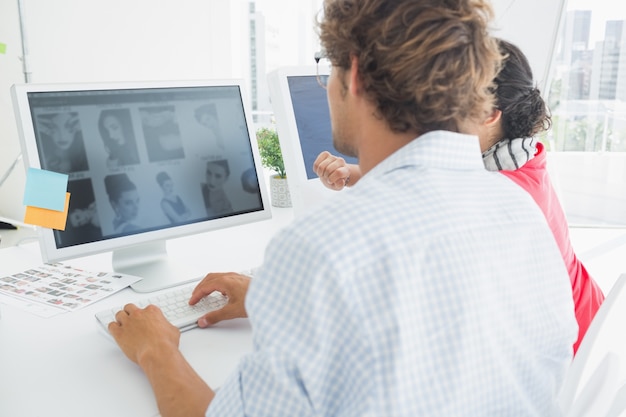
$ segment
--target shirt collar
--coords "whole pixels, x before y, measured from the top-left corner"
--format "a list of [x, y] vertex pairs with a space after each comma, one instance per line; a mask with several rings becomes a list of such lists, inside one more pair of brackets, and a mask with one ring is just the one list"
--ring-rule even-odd
[[383, 173], [395, 169], [408, 166], [420, 166], [432, 168], [460, 170], [485, 170], [482, 158], [478, 136], [446, 131], [432, 131], [417, 137], [409, 143], [395, 152], [372, 169], [372, 173]]

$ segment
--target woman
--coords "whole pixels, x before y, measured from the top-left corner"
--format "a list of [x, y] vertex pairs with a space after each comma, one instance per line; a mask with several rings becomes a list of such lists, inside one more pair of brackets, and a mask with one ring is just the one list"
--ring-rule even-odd
[[98, 126], [105, 148], [108, 154], [107, 163], [107, 167], [111, 169], [117, 168], [123, 166], [139, 163], [138, 153], [133, 133], [129, 111], [124, 109], [111, 109], [107, 110], [103, 110], [100, 114]]
[[104, 178], [106, 191], [109, 197], [110, 203], [115, 213], [115, 217], [113, 220], [113, 227], [116, 234], [133, 232], [140, 228], [134, 222], [139, 212], [139, 194], [136, 186], [129, 178], [126, 173], [108, 175]]
[[52, 171], [69, 174], [75, 172], [89, 170], [83, 139], [79, 117], [77, 112], [59, 112], [61, 113], [46, 114], [38, 116], [38, 128], [41, 134], [41, 140], [44, 159], [42, 168]]
[[[577, 321], [579, 326], [579, 335], [574, 347], [574, 354], [604, 298], [603, 293], [574, 252], [570, 241], [567, 220], [548, 174], [545, 147], [534, 137], [539, 133], [548, 129], [551, 122], [546, 105], [534, 83], [531, 68], [525, 55], [515, 45], [499, 39], [500, 50], [506, 58], [500, 71], [495, 80], [496, 107], [485, 122], [479, 136], [485, 167], [491, 171], [499, 171], [526, 190], [540, 207], [554, 235], [570, 277]], [[356, 184], [361, 176], [359, 166], [345, 163], [343, 159], [322, 151], [314, 163], [314, 169], [326, 187], [336, 190]]]
[[205, 178], [206, 182], [201, 184], [201, 188], [204, 202], [208, 217], [213, 218], [224, 214], [231, 213], [233, 210], [231, 203], [223, 187], [230, 175], [230, 169], [227, 160], [219, 160], [215, 161], [209, 161], [206, 163]]
[[208, 144], [211, 150], [214, 151], [218, 148], [224, 150], [224, 145], [216, 107], [214, 103], [211, 103], [202, 105], [195, 110], [194, 115], [198, 123], [206, 129], [207, 136], [202, 139], [203, 144]]
[[157, 174], [156, 179], [163, 193], [163, 196], [160, 204], [163, 212], [172, 224], [180, 223], [189, 219], [191, 214], [189, 210], [182, 200], [180, 196], [174, 192], [174, 185], [172, 180], [168, 173], [162, 171]]

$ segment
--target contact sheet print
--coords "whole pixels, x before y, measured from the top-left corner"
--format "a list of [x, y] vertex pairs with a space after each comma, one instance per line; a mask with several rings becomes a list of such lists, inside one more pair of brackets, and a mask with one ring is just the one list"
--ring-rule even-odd
[[135, 282], [139, 281], [141, 277], [113, 272], [91, 272], [60, 263], [48, 263], [10, 275], [0, 275], [0, 293], [29, 302], [42, 303], [49, 306], [53, 306], [66, 311], [72, 311], [93, 303], [121, 290]]

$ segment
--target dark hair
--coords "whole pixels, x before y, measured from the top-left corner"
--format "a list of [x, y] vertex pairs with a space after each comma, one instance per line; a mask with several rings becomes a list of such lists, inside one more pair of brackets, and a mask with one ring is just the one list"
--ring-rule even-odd
[[210, 164], [215, 164], [222, 167], [224, 169], [226, 177], [229, 177], [230, 175], [230, 170], [229, 165], [227, 160], [213, 160], [211, 161], [207, 161], [207, 166]]
[[117, 147], [117, 144], [112, 140], [109, 132], [107, 128], [105, 127], [104, 122], [107, 117], [112, 117], [116, 119], [120, 123], [120, 127], [124, 129], [125, 127], [123, 122], [124, 114], [127, 114], [127, 110], [113, 109], [101, 110], [98, 122], [98, 128], [103, 141], [109, 152], [110, 152]]
[[128, 191], [136, 190], [137, 188], [133, 182], [130, 179], [126, 173], [121, 173], [119, 174], [108, 175], [104, 178], [105, 186], [106, 191], [109, 197], [109, 200], [117, 202], [123, 192]]
[[325, 0], [323, 13], [318, 24], [321, 43], [332, 65], [342, 70], [350, 68], [352, 56], [357, 58], [359, 76], [366, 94], [377, 107], [377, 112], [394, 132], [411, 132], [419, 134], [438, 129], [458, 131], [463, 120], [472, 120], [481, 123], [493, 108], [494, 100], [491, 88], [502, 58], [494, 38], [489, 35], [488, 25], [493, 16], [493, 10], [488, 0]]
[[156, 181], [158, 182], [159, 186], [162, 186], [165, 181], [170, 180], [171, 180], [171, 178], [167, 172], [163, 171], [162, 171], [158, 173], [156, 177]]
[[[42, 135], [39, 141], [44, 150], [44, 156], [45, 160], [42, 163], [44, 169], [66, 173], [78, 171], [88, 170], [89, 166], [85, 150], [81, 125], [78, 112], [62, 112], [37, 115], [38, 129]], [[58, 149], [57, 145], [53, 143], [53, 133], [54, 129], [60, 128], [55, 119], [63, 116], [67, 116], [66, 125], [69, 123], [73, 141], [67, 150], [63, 151]], [[68, 165], [64, 166], [65, 161]]]
[[551, 124], [551, 118], [547, 106], [534, 82], [532, 71], [529, 63], [526, 57], [518, 47], [504, 40], [498, 40], [499, 48], [504, 58], [502, 67], [495, 79], [496, 106], [502, 113], [502, 119], [503, 139], [510, 139], [531, 137], [550, 128]]

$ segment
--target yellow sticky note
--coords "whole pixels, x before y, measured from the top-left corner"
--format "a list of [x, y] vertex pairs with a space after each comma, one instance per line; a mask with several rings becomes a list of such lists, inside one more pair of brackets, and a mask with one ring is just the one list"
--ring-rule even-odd
[[6, 54], [6, 44], [0, 42], [0, 54]]
[[31, 206], [26, 206], [26, 210], [24, 219], [24, 223], [35, 225], [58, 230], [65, 230], [69, 206], [70, 193], [66, 193], [65, 202], [63, 211], [58, 211], [47, 209]]

